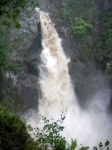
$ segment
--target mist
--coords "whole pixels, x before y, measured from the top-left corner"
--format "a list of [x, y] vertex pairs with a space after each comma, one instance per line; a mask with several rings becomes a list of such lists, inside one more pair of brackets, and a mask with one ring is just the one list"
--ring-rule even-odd
[[[41, 60], [41, 65], [39, 66], [40, 74], [40, 87], [42, 94], [39, 101], [39, 107], [37, 111], [31, 110], [23, 116], [26, 120], [27, 124], [29, 124], [33, 127], [38, 127], [42, 128], [41, 116], [45, 116], [49, 119], [53, 118], [55, 120], [59, 119], [62, 112], [66, 112], [66, 118], [64, 121], [63, 126], [65, 127], [62, 134], [70, 144], [71, 139], [76, 139], [80, 148], [80, 143], [84, 146], [88, 146], [92, 148], [93, 146], [97, 146], [99, 142], [104, 142], [108, 139], [111, 143], [112, 136], [111, 132], [112, 134], [111, 118], [107, 110], [109, 105], [111, 96], [111, 92], [109, 88], [107, 83], [105, 82], [105, 78], [101, 74], [95, 86], [97, 90], [95, 92], [93, 96], [87, 101], [86, 105], [86, 109], [82, 109], [82, 108], [79, 104], [78, 99], [73, 87], [72, 82], [69, 75], [68, 66], [69, 59], [64, 55], [63, 49], [61, 45], [61, 41], [56, 30], [49, 17], [48, 14], [40, 11], [40, 18], [42, 33], [42, 43], [43, 49], [40, 56]], [[97, 79], [97, 74], [96, 77]]]

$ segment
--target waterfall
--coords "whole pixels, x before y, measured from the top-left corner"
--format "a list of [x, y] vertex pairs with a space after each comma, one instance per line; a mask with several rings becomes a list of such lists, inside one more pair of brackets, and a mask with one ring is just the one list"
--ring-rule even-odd
[[43, 50], [41, 54], [40, 76], [40, 85], [42, 93], [42, 97], [40, 101], [40, 104], [39, 113], [44, 116], [54, 117], [57, 113], [61, 114], [63, 110], [64, 112], [67, 111], [70, 107], [73, 101], [76, 103], [77, 103], [75, 94], [74, 94], [68, 71], [68, 66], [69, 59], [67, 59], [64, 53], [61, 45], [61, 41], [58, 35], [56, 30], [53, 25], [48, 15], [49, 14], [43, 13], [45, 12], [40, 12], [40, 17], [42, 32], [42, 42]]
[[[40, 72], [40, 79], [41, 97], [39, 101], [39, 105], [38, 116], [45, 116], [50, 119], [52, 118], [57, 119], [61, 114], [63, 110], [63, 112], [67, 111], [66, 120], [65, 118], [64, 124], [65, 130], [64, 128], [63, 137], [64, 135], [69, 143], [72, 137], [72, 139], [77, 139], [78, 143], [83, 145], [92, 147], [97, 145], [100, 142], [105, 142], [107, 138], [111, 142], [112, 137], [111, 133], [112, 133], [111, 121], [110, 123], [109, 118], [106, 112], [106, 107], [107, 107], [104, 102], [104, 96], [107, 101], [108, 101], [108, 94], [109, 96], [108, 90], [107, 90], [105, 95], [105, 92], [98, 91], [98, 92], [93, 99], [93, 104], [91, 103], [90, 107], [87, 111], [83, 111], [78, 104], [76, 95], [75, 94], [71, 82], [68, 70], [68, 64], [69, 60], [65, 55], [62, 48], [61, 43], [61, 41], [56, 30], [47, 13], [40, 11], [40, 18], [42, 33], [42, 43], [43, 49], [40, 56], [41, 60], [41, 65], [39, 66]], [[38, 126], [40, 117], [38, 119], [37, 114], [37, 112], [32, 112], [30, 116], [27, 117], [28, 123], [29, 123], [33, 126]], [[98, 103], [95, 102], [97, 101]], [[97, 104], [97, 109], [96, 107]]]

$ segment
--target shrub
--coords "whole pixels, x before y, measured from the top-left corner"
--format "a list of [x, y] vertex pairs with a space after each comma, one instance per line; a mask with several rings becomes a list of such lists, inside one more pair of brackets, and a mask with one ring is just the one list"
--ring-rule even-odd
[[22, 150], [26, 149], [27, 145], [26, 144], [28, 143], [28, 139], [30, 139], [30, 137], [26, 131], [26, 127], [25, 125], [18, 116], [16, 116], [8, 112], [0, 105], [0, 146], [1, 150]]
[[[42, 118], [44, 122], [44, 125], [42, 130], [41, 130], [37, 128], [36, 140], [34, 141], [29, 135], [26, 130], [30, 129], [32, 130], [32, 128], [29, 128], [27, 129], [25, 123], [17, 116], [8, 112], [0, 105], [0, 150], [45, 150], [49, 149], [56, 150], [76, 150], [77, 148], [77, 141], [75, 140], [71, 140], [71, 144], [68, 144], [65, 138], [60, 133], [64, 128], [62, 125], [63, 122], [65, 118], [65, 115], [61, 114], [61, 119], [56, 120], [58, 121], [50, 120], [49, 120], [45, 117]], [[101, 141], [97, 147], [93, 147], [93, 150], [109, 150], [109, 142], [108, 140], [104, 143], [106, 144], [102, 144]], [[83, 147], [83, 146], [78, 150], [89, 150], [89, 147]], [[34, 130], [35, 132], [35, 129]]]
[[[62, 127], [63, 122], [65, 119], [65, 114], [62, 114], [60, 119], [59, 119], [55, 121], [52, 119], [50, 120], [45, 117], [42, 117], [43, 123], [44, 121], [44, 125], [42, 129], [42, 130], [38, 128], [33, 130], [37, 131], [35, 133], [37, 132], [36, 137], [36, 142], [38, 143], [36, 143], [39, 148], [40, 145], [40, 149], [43, 150], [50, 150], [48, 149], [57, 150], [75, 150], [79, 147], [76, 146], [78, 145], [76, 140], [71, 139], [71, 144], [70, 144], [66, 141], [65, 137], [64, 137], [59, 133], [62, 132], [64, 129], [63, 125]], [[101, 141], [98, 146], [92, 147], [94, 148], [90, 150], [109, 150], [109, 146], [110, 142], [108, 140], [103, 144]], [[81, 150], [89, 150], [89, 148], [87, 145], [86, 147], [81, 145], [82, 146], [78, 149]], [[29, 128], [29, 130], [32, 130], [32, 128]]]
[[73, 33], [76, 35], [81, 36], [85, 34], [86, 34], [91, 31], [92, 27], [92, 24], [88, 23], [90, 22], [87, 22], [80, 18], [76, 18], [75, 21], [75, 25], [71, 28], [73, 29]]
[[64, 137], [60, 134], [61, 130], [62, 132], [64, 128], [62, 125], [63, 121], [64, 121], [65, 117], [64, 115], [61, 115], [61, 119], [59, 119], [56, 121], [55, 122], [52, 118], [51, 123], [46, 117], [42, 117], [43, 121], [44, 121], [44, 125], [42, 130], [41, 130], [37, 128], [37, 143], [39, 143], [41, 147], [47, 148], [50, 147], [53, 149], [58, 150], [64, 150], [66, 149], [67, 141], [66, 142], [65, 137]]

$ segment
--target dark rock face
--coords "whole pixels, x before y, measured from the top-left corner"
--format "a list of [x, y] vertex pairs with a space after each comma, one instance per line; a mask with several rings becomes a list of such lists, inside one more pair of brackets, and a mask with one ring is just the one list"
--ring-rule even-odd
[[[83, 58], [83, 55], [77, 58], [76, 54], [80, 51], [82, 46], [80, 45], [78, 39], [73, 35], [73, 31], [71, 31], [70, 25], [69, 21], [65, 20], [64, 19], [60, 13], [62, 8], [62, 1], [60, 0], [56, 0], [58, 1], [53, 0], [49, 1], [50, 0], [43, 1], [39, 0], [41, 10], [48, 12], [52, 21], [53, 21], [55, 27], [59, 35], [59, 36], [62, 40], [62, 44], [64, 51], [68, 58], [70, 58], [71, 62], [68, 64], [69, 68], [69, 72], [71, 77], [72, 82], [74, 86], [74, 90], [76, 93], [80, 103], [83, 108], [87, 104], [97, 91], [99, 89], [103, 86], [107, 86], [107, 83], [106, 85], [105, 80], [102, 75], [102, 71], [99, 71], [97, 70], [95, 65], [96, 63], [94, 59], [87, 63]], [[97, 16], [100, 10], [98, 10], [102, 2], [104, 4], [102, 4], [104, 8], [108, 7], [110, 10], [110, 2], [105, 0], [105, 2], [98, 0], [96, 3], [95, 9], [97, 9], [95, 16], [96, 18], [94, 18], [96, 21], [97, 22]], [[96, 37], [89, 37], [91, 43], [93, 39], [94, 41]], [[97, 24], [96, 22], [96, 27], [98, 31], [98, 29]], [[102, 85], [101, 83], [102, 81], [103, 83]], [[101, 78], [101, 82], [100, 81]]]
[[28, 70], [29, 73], [36, 76], [39, 76], [39, 73], [38, 66], [40, 62], [40, 54], [42, 49], [41, 40], [42, 39], [41, 34], [41, 29], [40, 22], [39, 22], [37, 27], [38, 29], [37, 35], [33, 42], [32, 41], [32, 45], [28, 48], [27, 52], [28, 50], [27, 54], [27, 58], [26, 63]]
[[[5, 81], [4, 88], [9, 88], [17, 94], [10, 94], [9, 97], [10, 99], [14, 100], [14, 104], [17, 106], [20, 106], [20, 112], [22, 108], [22, 111], [27, 110], [33, 108], [33, 109], [37, 109], [38, 107], [38, 101], [40, 96], [39, 79], [39, 67], [38, 69], [40, 62], [40, 54], [42, 49], [41, 40], [42, 40], [41, 35], [41, 28], [39, 20], [39, 16], [37, 12], [35, 10], [32, 12], [30, 12], [30, 18], [23, 13], [25, 12], [22, 13], [20, 17], [20, 21], [21, 25], [22, 25], [20, 30], [14, 29], [10, 32], [10, 41], [12, 42], [16, 41], [17, 46], [18, 44], [18, 49], [14, 50], [13, 51], [11, 55], [12, 59], [14, 59], [14, 61], [19, 63], [23, 65], [22, 66], [20, 70], [16, 72], [10, 72], [12, 71], [6, 72], [4, 83]], [[22, 37], [22, 40], [17, 40], [21, 38], [19, 37]], [[29, 9], [27, 13], [28, 15], [29, 11]], [[6, 95], [7, 96], [8, 92]]]
[[[102, 84], [97, 84], [101, 77], [101, 72], [96, 70], [93, 60], [87, 64], [84, 60], [82, 55], [78, 60], [76, 57], [77, 52], [81, 49], [81, 45], [77, 45], [78, 41], [74, 36], [71, 30], [70, 26], [69, 21], [64, 20], [60, 14], [62, 7], [62, 1], [60, 0], [44, 0], [46, 1], [39, 0], [40, 5], [40, 9], [49, 13], [50, 17], [53, 22], [56, 29], [59, 35], [59, 36], [62, 40], [62, 44], [64, 51], [67, 56], [72, 61], [68, 64], [69, 68], [69, 71], [73, 85], [74, 85], [74, 90], [76, 93], [80, 103], [82, 107], [85, 107], [85, 105], [90, 99], [97, 91], [102, 85]], [[42, 43], [41, 30], [41, 26], [39, 20], [39, 15], [34, 10], [31, 15], [31, 19], [27, 19], [24, 16], [21, 20], [23, 26], [20, 32], [14, 31], [11, 35], [12, 40], [20, 35], [25, 32], [28, 38], [24, 39], [20, 44], [20, 49], [23, 53], [25, 48], [25, 56], [22, 61], [24, 61], [23, 65], [23, 69], [19, 73], [14, 75], [17, 76], [16, 87], [19, 94], [18, 98], [17, 96], [18, 102], [23, 100], [26, 107], [26, 110], [30, 108], [38, 109], [38, 101], [40, 97], [40, 93], [41, 93], [39, 86], [39, 73], [40, 55], [42, 48], [41, 41]], [[110, 9], [110, 5], [109, 7], [110, 2], [105, 0], [105, 4], [102, 5], [108, 5], [108, 9]], [[99, 5], [103, 2], [99, 0], [97, 5]], [[97, 89], [96, 87], [96, 83], [97, 85]], [[103, 85], [104, 86], [105, 82]]]
[[41, 33], [40, 22], [38, 22], [38, 27], [37, 25], [38, 32], [35, 34], [37, 34], [35, 39], [33, 41], [31, 45], [27, 50], [27, 54], [25, 62], [26, 70], [25, 74], [24, 74], [19, 82], [20, 84], [20, 91], [22, 99], [25, 101], [26, 108], [30, 108], [37, 109], [38, 107], [38, 102], [40, 94], [39, 81], [39, 69], [38, 67], [40, 63], [40, 53], [42, 49], [41, 42]]

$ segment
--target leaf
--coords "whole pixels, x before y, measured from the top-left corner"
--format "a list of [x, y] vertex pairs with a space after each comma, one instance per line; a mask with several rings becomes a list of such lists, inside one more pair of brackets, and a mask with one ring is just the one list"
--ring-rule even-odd
[[108, 145], [109, 147], [110, 142], [107, 140], [105, 143], [106, 148]]
[[99, 148], [102, 148], [103, 146], [102, 142], [99, 143]]

